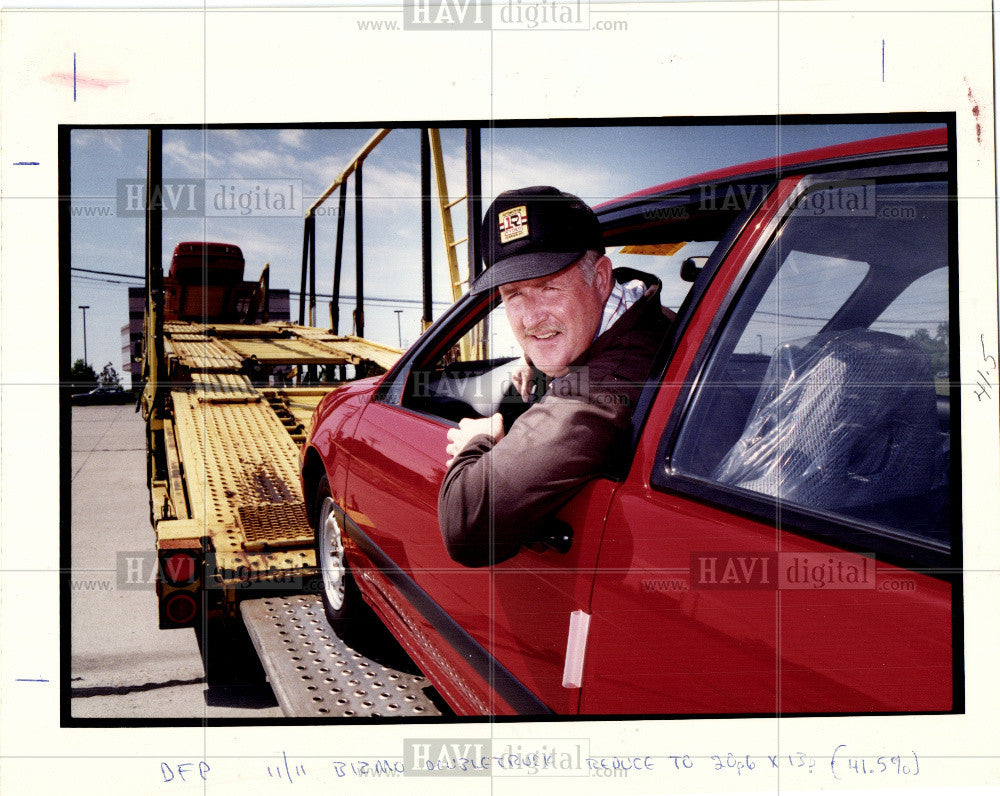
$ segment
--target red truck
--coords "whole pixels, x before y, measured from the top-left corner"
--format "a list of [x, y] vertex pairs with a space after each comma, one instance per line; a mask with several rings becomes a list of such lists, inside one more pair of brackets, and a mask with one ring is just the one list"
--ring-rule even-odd
[[[595, 208], [613, 264], [635, 266], [662, 279], [664, 303], [677, 311], [616, 456], [560, 509], [536, 543], [496, 566], [468, 569], [449, 559], [438, 527], [437, 496], [445, 471], [447, 432], [460, 419], [502, 412], [508, 425], [525, 409], [509, 386], [515, 353], [500, 332], [505, 322], [496, 292], [463, 298], [425, 332], [386, 375], [345, 386], [320, 403], [301, 455], [303, 491], [316, 532], [324, 602], [334, 627], [349, 628], [373, 609], [458, 714], [713, 715], [731, 716], [961, 711], [963, 706], [960, 480], [949, 477], [959, 458], [955, 297], [957, 293], [955, 173], [948, 130], [941, 129], [825, 148], [696, 176], [630, 194]], [[458, 343], [487, 329], [487, 351]]]
[[243, 281], [245, 261], [241, 249], [233, 244], [195, 241], [178, 243], [173, 253], [168, 275], [164, 280], [164, 320], [203, 321], [207, 318], [219, 322], [234, 322], [242, 320], [258, 283]]

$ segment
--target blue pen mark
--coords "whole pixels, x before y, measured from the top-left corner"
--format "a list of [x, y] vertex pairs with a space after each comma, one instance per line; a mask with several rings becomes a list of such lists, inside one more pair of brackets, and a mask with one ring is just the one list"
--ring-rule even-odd
[[16, 166], [35, 165], [40, 165], [40, 163], [36, 161], [19, 161], [12, 164]]
[[[267, 772], [270, 777], [282, 779], [287, 778], [289, 784], [294, 784], [293, 772], [291, 767], [288, 762], [287, 753], [282, 751], [283, 762], [283, 766], [275, 764], [273, 772], [271, 766], [267, 766]], [[305, 767], [297, 764], [294, 768], [294, 774], [301, 777], [307, 774]]]
[[73, 97], [75, 103], [77, 100], [77, 73], [76, 54], [74, 51], [73, 58]]
[[881, 55], [882, 59], [882, 82], [885, 83], [885, 41], [883, 38], [882, 43], [882, 51]]
[[37, 682], [48, 683], [49, 681], [48, 679], [36, 678], [38, 679], [24, 678], [18, 678], [15, 682]]

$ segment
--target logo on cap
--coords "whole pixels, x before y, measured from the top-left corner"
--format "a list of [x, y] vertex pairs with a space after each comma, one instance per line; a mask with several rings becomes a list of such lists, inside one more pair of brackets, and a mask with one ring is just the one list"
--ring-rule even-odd
[[526, 205], [522, 205], [500, 212], [498, 216], [500, 243], [504, 244], [522, 238], [528, 237], [529, 233]]

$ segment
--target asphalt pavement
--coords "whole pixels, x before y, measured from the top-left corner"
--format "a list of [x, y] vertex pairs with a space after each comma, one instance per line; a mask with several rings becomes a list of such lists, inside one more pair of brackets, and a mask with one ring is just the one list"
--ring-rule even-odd
[[73, 407], [71, 427], [71, 590], [70, 667], [71, 709], [74, 718], [170, 719], [233, 718], [269, 718], [283, 715], [267, 683], [238, 689], [208, 688], [193, 629], [160, 630], [153, 583], [144, 581], [154, 548], [154, 534], [149, 520], [144, 423], [131, 405]]

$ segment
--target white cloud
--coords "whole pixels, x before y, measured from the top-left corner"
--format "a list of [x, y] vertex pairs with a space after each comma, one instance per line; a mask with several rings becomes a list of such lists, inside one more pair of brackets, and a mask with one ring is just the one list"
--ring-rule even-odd
[[292, 148], [302, 148], [304, 143], [305, 135], [306, 131], [301, 129], [283, 129], [278, 134], [278, 138], [281, 143]]
[[248, 131], [237, 129], [214, 129], [207, 132], [208, 139], [214, 144], [218, 138], [237, 146], [249, 146], [253, 141], [253, 135]]
[[366, 198], [381, 199], [404, 199], [415, 200], [414, 208], [419, 208], [419, 168], [407, 163], [402, 163], [395, 167], [389, 168], [377, 165], [371, 166], [366, 164], [363, 169], [363, 192]]
[[[163, 143], [162, 152], [166, 166], [165, 171], [169, 170], [166, 176], [174, 177], [195, 176], [200, 177], [204, 172], [210, 174], [220, 168], [224, 161], [200, 147], [193, 149], [189, 147], [187, 141], [181, 138], [173, 138]], [[171, 163], [181, 173], [172, 173]]]
[[229, 162], [235, 171], [241, 174], [245, 174], [249, 171], [256, 172], [255, 176], [263, 177], [294, 176], [301, 174], [301, 163], [295, 156], [276, 152], [272, 150], [260, 148], [238, 150], [230, 156]]
[[493, 197], [504, 191], [534, 185], [552, 185], [564, 191], [578, 195], [590, 204], [596, 204], [609, 198], [607, 186], [614, 181], [614, 173], [598, 164], [583, 165], [552, 152], [518, 150], [497, 147], [493, 149], [492, 163], [488, 165], [484, 159], [483, 174], [483, 197]]
[[[371, 212], [387, 211], [393, 213], [414, 214], [419, 220], [419, 167], [406, 163], [394, 164], [391, 168], [376, 163], [366, 162], [363, 168], [362, 181], [366, 218]], [[338, 158], [325, 157], [312, 161], [304, 161], [300, 163], [301, 174], [312, 183], [305, 186], [306, 201], [309, 205], [334, 181], [346, 165], [346, 160]], [[348, 179], [348, 210], [353, 213], [354, 191], [353, 178]], [[333, 208], [337, 201], [337, 191], [324, 204]]]
[[[581, 164], [578, 157], [542, 148], [528, 149], [496, 146], [484, 153], [482, 163], [483, 212], [496, 195], [504, 191], [534, 185], [553, 185], [561, 190], [576, 194], [592, 205], [613, 197], [608, 195], [608, 184], [614, 184], [616, 175], [609, 169], [599, 164]], [[449, 197], [452, 201], [465, 193], [466, 167], [464, 147], [451, 147], [443, 152]], [[453, 208], [453, 219], [456, 229], [464, 229], [466, 209], [464, 203]], [[437, 185], [432, 179], [432, 194], [437, 195]], [[435, 202], [435, 224], [438, 217]]]
[[124, 142], [122, 132], [109, 130], [74, 130], [72, 140], [74, 146], [79, 148], [100, 147], [108, 148], [118, 153], [123, 152]]

